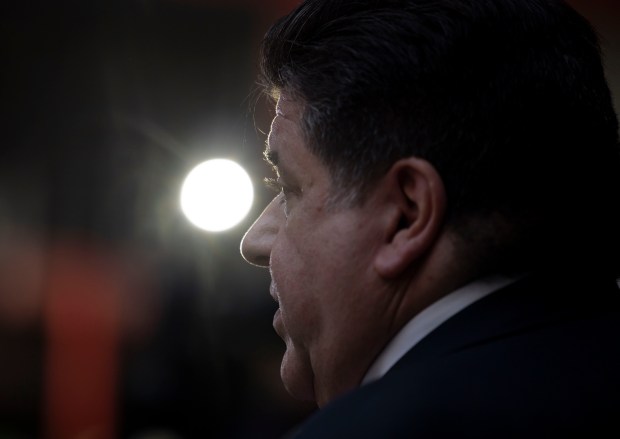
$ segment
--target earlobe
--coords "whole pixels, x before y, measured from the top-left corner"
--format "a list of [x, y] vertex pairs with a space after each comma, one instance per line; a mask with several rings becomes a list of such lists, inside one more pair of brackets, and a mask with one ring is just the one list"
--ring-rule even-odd
[[412, 157], [396, 162], [385, 176], [385, 182], [391, 191], [388, 203], [392, 204], [392, 208], [386, 210], [391, 216], [385, 222], [386, 226], [385, 241], [377, 253], [374, 262], [375, 269], [379, 275], [385, 278], [391, 278], [398, 277], [413, 264], [421, 260], [432, 247], [441, 232], [447, 201], [442, 179], [432, 164], [424, 160]]

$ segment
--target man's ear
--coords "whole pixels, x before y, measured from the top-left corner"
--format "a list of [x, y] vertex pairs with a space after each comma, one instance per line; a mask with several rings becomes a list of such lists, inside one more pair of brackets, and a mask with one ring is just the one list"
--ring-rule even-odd
[[447, 201], [443, 181], [433, 165], [422, 159], [412, 157], [396, 161], [382, 180], [386, 196], [385, 200], [391, 206], [382, 213], [385, 217], [385, 228], [384, 241], [376, 255], [374, 265], [378, 274], [385, 278], [393, 278], [398, 276], [428, 251], [433, 245], [441, 232]]

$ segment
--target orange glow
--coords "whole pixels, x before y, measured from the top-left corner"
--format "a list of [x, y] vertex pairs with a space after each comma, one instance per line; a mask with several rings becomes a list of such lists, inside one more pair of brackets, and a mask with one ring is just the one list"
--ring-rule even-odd
[[115, 437], [118, 366], [118, 352], [120, 325], [120, 303], [123, 286], [120, 276], [109, 258], [97, 248], [65, 243], [54, 248], [50, 254], [46, 293], [45, 324], [48, 340], [45, 371], [46, 393], [44, 398], [46, 423], [46, 438], [57, 439], [90, 438], [94, 439]]

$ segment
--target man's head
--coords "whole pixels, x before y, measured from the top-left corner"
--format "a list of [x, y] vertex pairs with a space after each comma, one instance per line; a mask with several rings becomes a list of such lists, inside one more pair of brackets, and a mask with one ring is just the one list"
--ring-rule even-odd
[[[400, 326], [431, 301], [473, 277], [491, 271], [532, 270], [544, 265], [585, 264], [608, 271], [618, 270], [618, 201], [620, 160], [617, 145], [617, 122], [603, 73], [595, 34], [584, 20], [563, 3], [550, 0], [308, 0], [274, 26], [263, 41], [261, 68], [266, 90], [280, 99], [270, 135], [268, 156], [276, 163], [283, 189], [246, 236], [242, 248], [248, 261], [271, 268], [274, 292], [282, 307], [275, 326], [288, 343], [282, 371], [285, 384], [294, 393], [324, 401], [358, 384], [366, 368]], [[610, 258], [603, 256], [608, 248], [617, 253]]]

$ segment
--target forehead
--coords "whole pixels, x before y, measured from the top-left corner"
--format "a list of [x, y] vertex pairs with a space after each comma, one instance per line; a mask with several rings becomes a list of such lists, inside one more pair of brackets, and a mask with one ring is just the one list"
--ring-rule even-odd
[[273, 120], [267, 143], [267, 147], [264, 154], [266, 158], [275, 168], [279, 176], [288, 183], [296, 183], [303, 191], [315, 187], [325, 188], [330, 186], [330, 174], [327, 168], [314, 152], [308, 148], [300, 126], [304, 108], [303, 104], [281, 95], [276, 106], [276, 114]]
[[281, 95], [277, 101], [275, 109], [276, 113], [272, 123], [269, 137], [269, 141], [271, 141], [271, 137], [283, 136], [292, 137], [290, 136], [301, 137], [300, 124], [303, 112], [303, 106], [299, 103], [286, 97], [285, 95]]
[[303, 109], [303, 105], [297, 100], [291, 99], [287, 94], [281, 93], [278, 98], [276, 105], [276, 116], [280, 115], [286, 118], [292, 118], [298, 122], [301, 117]]
[[277, 166], [281, 164], [282, 158], [284, 156], [290, 155], [289, 150], [294, 149], [299, 146], [304, 146], [301, 134], [300, 124], [303, 108], [301, 104], [281, 94], [276, 104], [276, 113], [271, 125], [271, 127], [267, 141], [267, 146], [265, 152], [265, 156], [273, 165]]

